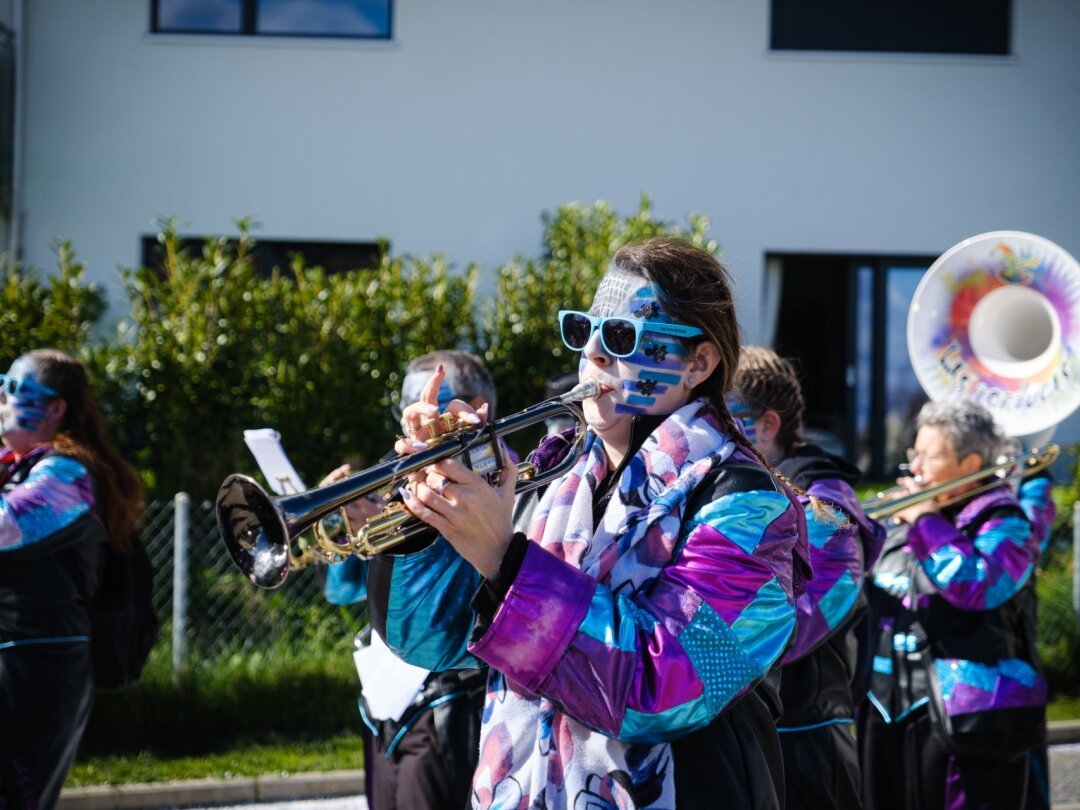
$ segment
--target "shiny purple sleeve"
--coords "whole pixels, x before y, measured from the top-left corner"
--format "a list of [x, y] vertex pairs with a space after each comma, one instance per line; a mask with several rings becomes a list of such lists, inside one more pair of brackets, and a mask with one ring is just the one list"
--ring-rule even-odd
[[912, 525], [908, 533], [908, 543], [930, 581], [939, 594], [957, 608], [970, 611], [988, 610], [1003, 604], [1017, 593], [1031, 575], [1039, 553], [1039, 536], [1018, 507], [996, 509], [979, 526], [974, 536], [970, 538], [958, 530], [943, 515], [932, 513], [922, 516]]
[[94, 503], [92, 480], [83, 464], [71, 457], [55, 455], [42, 459], [32, 470], [25, 481], [7, 490], [0, 499], [0, 552], [14, 550], [43, 541], [71, 524], [90, 511]]
[[647, 586], [634, 593], [616, 592], [531, 542], [520, 570], [486, 632], [469, 649], [524, 688], [549, 697], [576, 719], [603, 733], [628, 742], [655, 742], [673, 739], [704, 726], [760, 680], [785, 651], [795, 626], [792, 574], [793, 549], [803, 525], [801, 505], [776, 491], [731, 492], [705, 504], [683, 527], [684, 540], [673, 560]]
[[797, 632], [795, 642], [783, 658], [783, 664], [789, 664], [808, 654], [844, 625], [857, 606], [867, 555], [874, 561], [884, 538], [884, 528], [866, 518], [851, 487], [839, 479], [821, 479], [809, 485], [808, 494], [820, 499], [830, 514], [818, 516], [806, 498], [804, 504], [813, 575], [806, 591], [796, 601]]

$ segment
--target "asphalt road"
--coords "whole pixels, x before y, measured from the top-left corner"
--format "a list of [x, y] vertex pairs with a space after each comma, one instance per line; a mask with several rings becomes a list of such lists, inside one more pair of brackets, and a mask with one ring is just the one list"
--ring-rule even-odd
[[1051, 801], [1054, 808], [1080, 808], [1080, 743], [1073, 743], [1051, 746], [1049, 750], [1051, 785]]
[[[222, 806], [218, 805], [204, 810], [249, 810], [254, 807], [260, 810], [368, 810], [368, 805], [364, 795], [348, 797], [340, 797], [321, 799], [308, 799], [283, 802]], [[187, 810], [203, 810], [202, 808], [190, 808]]]

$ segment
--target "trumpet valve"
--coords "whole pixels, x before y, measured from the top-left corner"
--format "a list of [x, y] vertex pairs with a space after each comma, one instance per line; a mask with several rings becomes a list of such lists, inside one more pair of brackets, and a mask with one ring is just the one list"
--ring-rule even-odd
[[412, 517], [400, 501], [390, 501], [380, 513], [368, 519], [360, 530], [350, 540], [353, 552], [361, 557], [368, 558], [402, 541], [405, 537], [401, 529]]
[[430, 446], [437, 445], [447, 437], [475, 428], [476, 426], [463, 421], [449, 413], [443, 413], [432, 419], [423, 421], [414, 433], [410, 436], [398, 436], [402, 440], [414, 440], [424, 442]]

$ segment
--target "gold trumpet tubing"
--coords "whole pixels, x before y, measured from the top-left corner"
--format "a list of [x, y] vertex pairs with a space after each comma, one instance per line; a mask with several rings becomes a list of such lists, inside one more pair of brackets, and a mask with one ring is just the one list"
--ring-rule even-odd
[[[865, 514], [872, 519], [879, 520], [890, 517], [910, 507], [931, 499], [939, 499], [937, 505], [945, 507], [1005, 483], [1038, 473], [1050, 466], [1060, 455], [1060, 445], [1051, 444], [1043, 448], [1034, 449], [1026, 454], [984, 467], [977, 471], [915, 492], [899, 495], [899, 488], [895, 488], [861, 504]], [[956, 488], [984, 480], [981, 486], [950, 496], [950, 492]]]
[[328, 529], [327, 522], [335, 516], [333, 512], [315, 523], [312, 530], [315, 542], [329, 563], [338, 562], [350, 555], [348, 544], [349, 539], [353, 536], [353, 531], [344, 506], [336, 511], [336, 516], [340, 523], [336, 530]]
[[[383, 512], [367, 520], [364, 526], [355, 535], [350, 532], [347, 542], [352, 553], [363, 558], [368, 558], [398, 545], [429, 529], [429, 526], [416, 518], [399, 502], [392, 502], [387, 505]], [[519, 493], [540, 485], [535, 483], [537, 472], [536, 466], [528, 462], [523, 462], [518, 465], [515, 491]], [[544, 478], [549, 481], [551, 477], [549, 472]]]

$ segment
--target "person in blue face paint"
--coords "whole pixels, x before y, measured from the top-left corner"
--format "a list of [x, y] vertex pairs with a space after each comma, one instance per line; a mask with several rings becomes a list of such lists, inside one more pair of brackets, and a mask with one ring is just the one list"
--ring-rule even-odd
[[[364, 682], [360, 707], [362, 718], [371, 735], [365, 737], [365, 768], [368, 779], [367, 798], [371, 810], [410, 810], [414, 808], [458, 810], [467, 804], [470, 780], [477, 761], [480, 719], [487, 668], [473, 668], [429, 675], [409, 708], [399, 718], [376, 718], [367, 701], [381, 684]], [[444, 410], [455, 399], [490, 417], [494, 415], [496, 403], [495, 385], [480, 359], [466, 351], [442, 350], [419, 356], [408, 365], [398, 402], [402, 409], [418, 401], [424, 384], [436, 368], [442, 368], [445, 375], [436, 397]], [[367, 600], [367, 562], [355, 556], [328, 567], [324, 593], [332, 604], [354, 604]], [[358, 527], [382, 509], [373, 500], [360, 499], [345, 507], [350, 526]], [[351, 465], [342, 465], [323, 479], [322, 484], [332, 483], [352, 473]], [[509, 448], [504, 448], [515, 464], [518, 459]]]
[[[853, 489], [862, 475], [856, 466], [806, 441], [802, 434], [804, 407], [802, 389], [792, 363], [764, 346], [745, 346], [742, 352], [728, 407], [740, 419], [745, 435], [771, 464], [801, 491], [810, 542], [810, 558], [815, 577], [796, 603], [797, 629], [795, 640], [782, 659], [780, 694], [784, 712], [778, 726], [784, 762], [786, 808], [794, 810], [830, 807], [839, 810], [856, 810], [861, 807], [861, 784], [853, 729], [855, 709], [863, 694], [858, 689], [855, 627], [865, 611], [864, 574], [877, 558], [885, 537], [885, 528], [866, 517]], [[810, 505], [811, 495], [828, 504], [827, 513]]]
[[119, 455], [109, 441], [84, 368], [73, 357], [52, 349], [41, 349], [20, 356], [0, 379], [0, 434], [4, 447], [0, 462], [0, 776], [0, 808], [54, 807], [90, 713], [93, 686], [90, 642], [91, 606], [99, 588], [106, 543], [121, 553], [130, 548], [133, 527], [142, 507], [142, 489], [136, 472]]
[[[648, 808], [783, 807], [783, 776], [775, 719], [778, 706], [767, 676], [787, 647], [795, 626], [795, 602], [809, 575], [805, 516], [796, 496], [776, 478], [732, 421], [726, 402], [741, 344], [728, 273], [712, 254], [681, 240], [658, 238], [617, 250], [587, 312], [565, 311], [551, 321], [567, 348], [580, 354], [579, 379], [592, 396], [583, 402], [583, 447], [572, 456], [566, 430], [545, 437], [529, 460], [542, 473], [565, 470], [542, 486], [518, 494], [508, 465], [496, 487], [457, 459], [446, 459], [416, 472], [402, 492], [406, 509], [438, 531], [439, 537], [396, 553], [376, 555], [368, 567], [369, 609], [373, 626], [403, 659], [437, 671], [488, 663], [489, 677], [471, 804], [477, 808]], [[394, 446], [397, 453], [416, 452], [426, 421], [440, 413], [437, 394], [445, 374], [438, 368], [402, 419], [406, 435]], [[450, 403], [447, 410], [459, 416], [473, 412], [465, 403]]]

